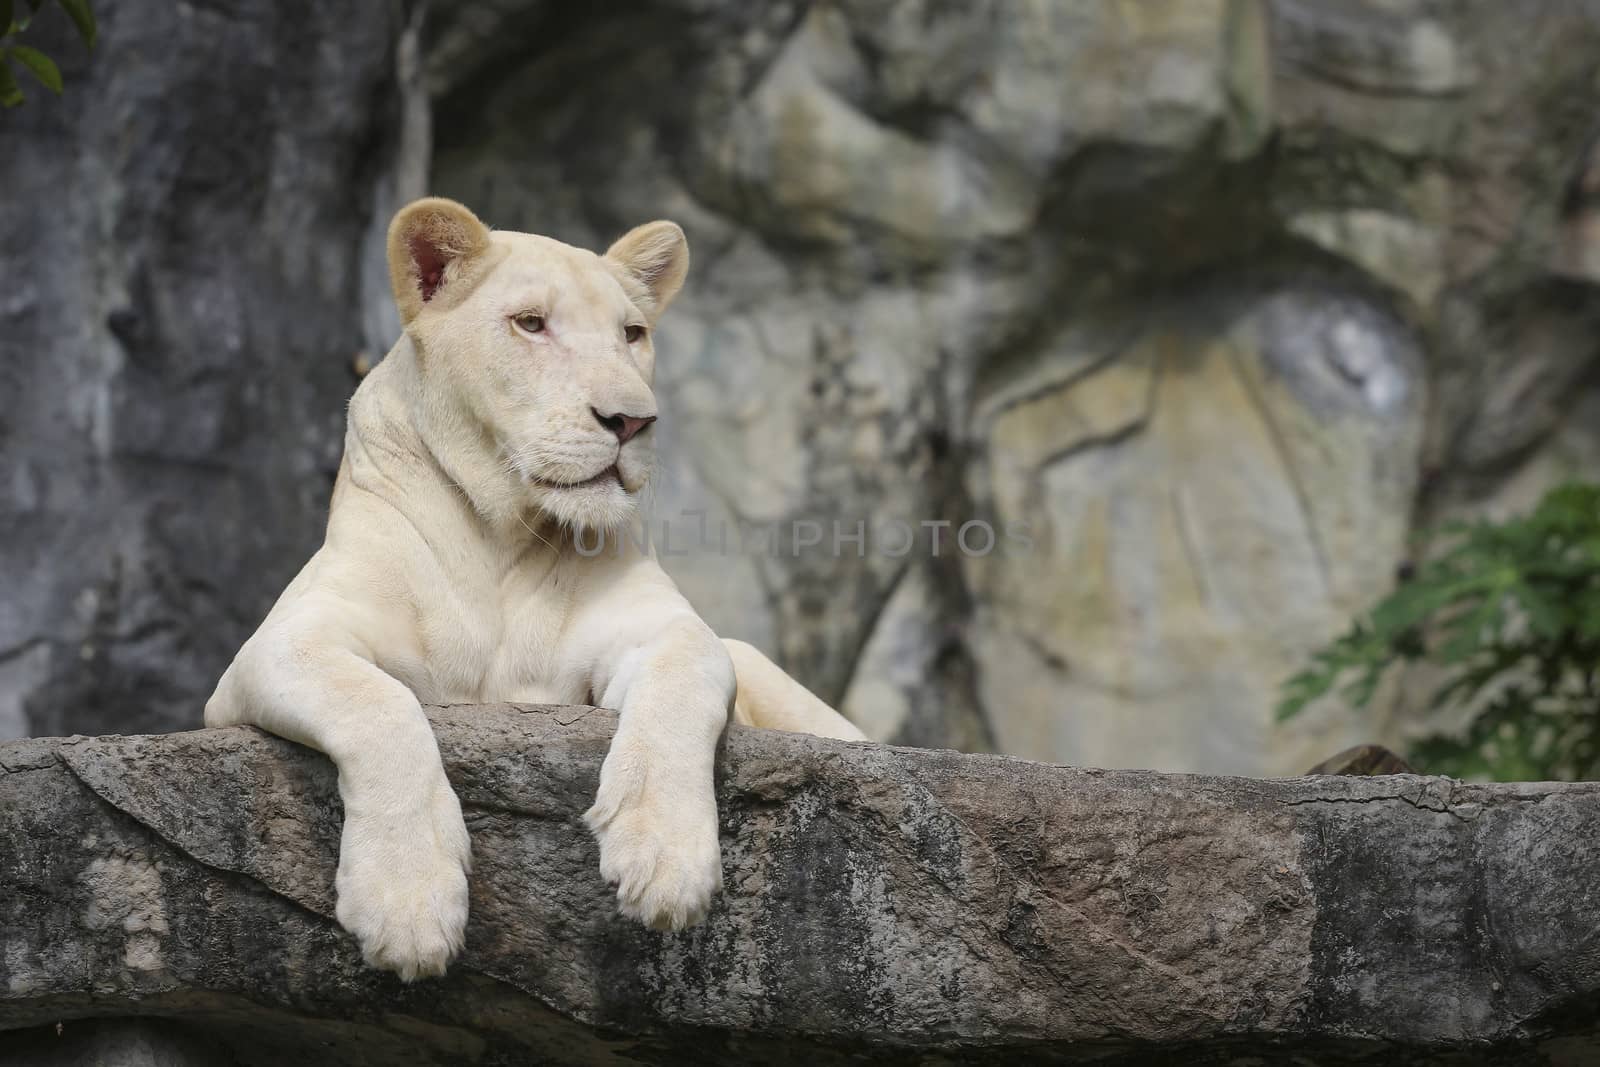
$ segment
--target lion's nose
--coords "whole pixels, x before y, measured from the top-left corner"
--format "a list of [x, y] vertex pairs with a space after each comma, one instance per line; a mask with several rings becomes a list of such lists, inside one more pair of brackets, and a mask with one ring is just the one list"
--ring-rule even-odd
[[618, 413], [614, 414], [602, 414], [598, 409], [590, 408], [599, 423], [614, 434], [622, 445], [626, 443], [657, 420], [655, 415], [641, 417]]

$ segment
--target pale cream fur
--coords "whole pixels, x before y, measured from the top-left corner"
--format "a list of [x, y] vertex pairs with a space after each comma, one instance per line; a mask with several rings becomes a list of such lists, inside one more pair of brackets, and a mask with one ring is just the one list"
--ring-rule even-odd
[[625, 551], [583, 556], [573, 542], [577, 531], [616, 530], [636, 520], [636, 502], [652, 471], [653, 433], [648, 428], [624, 442], [598, 416], [656, 416], [650, 331], [683, 282], [689, 259], [682, 231], [667, 221], [637, 227], [602, 256], [535, 235], [490, 231], [459, 203], [429, 198], [402, 209], [391, 226], [388, 257], [405, 334], [351, 400], [345, 454], [332, 499], [325, 543], [295, 578], [225, 673], [205, 709], [208, 726], [250, 723], [327, 753], [337, 766], [345, 817], [336, 882], [338, 920], [357, 938], [368, 962], [410, 978], [441, 973], [462, 947], [467, 916], [468, 835], [421, 704], [512, 701], [598, 704], [621, 715], [586, 822], [599, 841], [600, 874], [616, 886], [621, 912], [657, 927], [680, 928], [702, 918], [722, 880], [712, 775], [714, 749], [732, 708], [738, 721], [861, 741], [864, 735], [748, 645], [715, 637], [651, 556], [620, 536]]

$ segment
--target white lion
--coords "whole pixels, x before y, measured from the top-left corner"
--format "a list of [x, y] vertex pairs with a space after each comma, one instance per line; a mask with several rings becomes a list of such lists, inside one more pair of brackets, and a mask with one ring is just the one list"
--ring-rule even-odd
[[328, 754], [337, 766], [345, 817], [336, 883], [338, 921], [357, 937], [367, 962], [410, 978], [441, 973], [464, 944], [469, 838], [421, 704], [506, 701], [592, 703], [621, 715], [586, 822], [599, 840], [601, 874], [616, 885], [621, 912], [659, 928], [681, 928], [702, 918], [722, 880], [713, 781], [714, 750], [731, 708], [738, 722], [861, 741], [865, 735], [746, 644], [716, 638], [649, 554], [627, 538], [599, 553], [579, 553], [575, 537], [628, 525], [653, 466], [652, 328], [686, 277], [689, 252], [681, 228], [665, 220], [637, 227], [600, 256], [541, 236], [492, 231], [456, 202], [432, 197], [401, 209], [388, 232], [388, 259], [404, 334], [355, 392], [324, 544], [294, 579], [225, 673], [205, 709], [207, 726], [250, 723]]

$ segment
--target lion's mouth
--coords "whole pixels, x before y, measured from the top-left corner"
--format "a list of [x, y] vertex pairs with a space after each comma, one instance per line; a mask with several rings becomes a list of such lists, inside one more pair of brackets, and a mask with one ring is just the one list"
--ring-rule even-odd
[[570, 482], [562, 482], [539, 478], [532, 479], [545, 488], [568, 490], [596, 487], [612, 483], [621, 485], [621, 476], [617, 464], [612, 464], [597, 474], [586, 479]]

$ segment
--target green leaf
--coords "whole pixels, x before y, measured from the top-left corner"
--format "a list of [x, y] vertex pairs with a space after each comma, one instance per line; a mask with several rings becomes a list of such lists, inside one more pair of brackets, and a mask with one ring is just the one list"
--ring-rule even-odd
[[1578, 631], [1580, 638], [1587, 642], [1600, 642], [1600, 598], [1592, 598], [1579, 612], [1579, 620]]
[[59, 68], [50, 58], [38, 50], [28, 46], [16, 45], [11, 48], [11, 55], [31, 72], [37, 80], [49, 90], [58, 95], [62, 93], [63, 85]]
[[11, 108], [23, 103], [24, 97], [8, 64], [6, 50], [0, 50], [0, 107]]
[[91, 49], [95, 46], [97, 35], [97, 27], [95, 19], [86, 0], [57, 0], [72, 20], [85, 44]]
[[1372, 704], [1380, 681], [1397, 665], [1422, 659], [1438, 670], [1439, 681], [1426, 701], [1426, 711], [1471, 714], [1459, 736], [1436, 735], [1412, 746], [1412, 759], [1425, 771], [1504, 779], [1574, 778], [1600, 776], [1600, 484], [1573, 483], [1550, 490], [1529, 515], [1503, 522], [1478, 520], [1441, 527], [1430, 539], [1432, 552], [1415, 575], [1376, 605], [1339, 638], [1313, 654], [1305, 668], [1282, 684], [1277, 714], [1281, 722], [1331, 693], [1355, 710]]
[[13, 0], [0, 0], [0, 37], [10, 32], [14, 18], [14, 7]]

